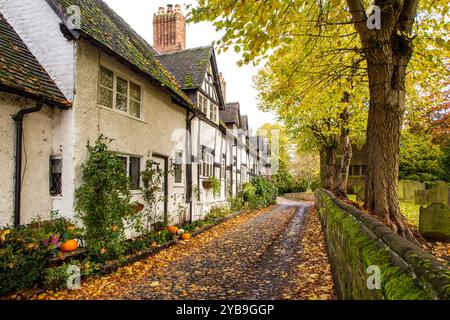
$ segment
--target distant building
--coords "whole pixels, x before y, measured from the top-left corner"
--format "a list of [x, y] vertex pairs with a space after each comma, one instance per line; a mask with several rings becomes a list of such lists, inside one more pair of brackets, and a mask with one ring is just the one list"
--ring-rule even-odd
[[[352, 157], [349, 169], [348, 181], [347, 188], [347, 192], [353, 195], [355, 186], [364, 186], [365, 182], [365, 178], [367, 173], [367, 162], [368, 164], [367, 148], [365, 144], [363, 147], [359, 149], [354, 146], [353, 147]], [[325, 155], [321, 153], [320, 158], [320, 170], [321, 184], [324, 185], [326, 184], [326, 164]], [[338, 156], [336, 162], [336, 172], [338, 172], [340, 165], [342, 157]]]

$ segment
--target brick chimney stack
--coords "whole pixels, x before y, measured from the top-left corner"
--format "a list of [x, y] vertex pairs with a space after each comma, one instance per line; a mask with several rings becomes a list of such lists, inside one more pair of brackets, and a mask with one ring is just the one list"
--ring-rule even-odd
[[179, 51], [186, 49], [186, 19], [181, 10], [181, 6], [177, 4], [174, 11], [173, 5], [168, 4], [166, 12], [163, 7], [159, 7], [158, 13], [154, 15], [153, 24], [153, 47], [160, 53], [169, 53]]

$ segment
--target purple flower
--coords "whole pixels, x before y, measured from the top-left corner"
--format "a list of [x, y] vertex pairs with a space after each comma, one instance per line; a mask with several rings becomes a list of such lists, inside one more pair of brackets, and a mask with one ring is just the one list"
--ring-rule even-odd
[[56, 246], [57, 245], [59, 241], [59, 236], [57, 235], [55, 235], [51, 237], [51, 243]]

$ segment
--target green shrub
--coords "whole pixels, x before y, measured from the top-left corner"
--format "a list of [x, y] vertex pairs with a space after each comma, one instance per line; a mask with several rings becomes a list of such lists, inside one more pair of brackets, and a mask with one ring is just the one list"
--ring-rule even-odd
[[249, 201], [249, 206], [254, 209], [257, 209], [271, 205], [276, 203], [276, 199], [278, 194], [278, 190], [274, 183], [270, 180], [268, 178], [259, 176], [255, 176], [251, 183], [255, 191], [255, 197]]
[[147, 235], [144, 237], [139, 238], [135, 239], [132, 240], [127, 243], [127, 253], [131, 254], [137, 252], [142, 251], [148, 248], [150, 244], [154, 242], [154, 236], [152, 233], [151, 235]]
[[220, 196], [221, 188], [221, 184], [217, 177], [210, 177], [209, 179], [211, 183], [211, 185], [213, 192], [214, 197], [216, 197]]
[[72, 260], [69, 262], [64, 263], [57, 267], [48, 268], [43, 270], [42, 281], [42, 285], [44, 289], [51, 290], [56, 290], [64, 288], [67, 286], [67, 281], [73, 274], [71, 270], [69, 270], [70, 267], [75, 266], [79, 267], [80, 272], [80, 276], [89, 277], [94, 275], [98, 275], [102, 265], [88, 260], [85, 260], [81, 262], [78, 260]]
[[445, 169], [445, 148], [438, 144], [433, 143], [433, 139], [432, 135], [422, 132], [415, 132], [411, 130], [403, 130], [401, 137], [399, 167], [399, 179], [412, 180], [423, 182], [429, 187], [433, 186], [434, 183], [439, 180], [445, 179], [445, 171], [449, 169]]
[[320, 188], [321, 187], [320, 178], [316, 178], [311, 182], [310, 187], [313, 192]]
[[125, 246], [124, 219], [129, 216], [133, 211], [130, 202], [131, 197], [129, 187], [130, 182], [126, 174], [123, 161], [116, 152], [108, 150], [107, 142], [112, 142], [101, 135], [92, 147], [88, 143], [89, 159], [82, 167], [83, 185], [76, 190], [76, 209], [86, 228], [86, 238], [90, 256], [99, 261], [113, 260], [125, 252]]
[[173, 239], [173, 234], [172, 234], [167, 230], [162, 230], [164, 231], [157, 232], [155, 235], [155, 242], [160, 245], [163, 245]]
[[168, 222], [166, 217], [163, 212], [161, 212], [159, 204], [164, 203], [164, 192], [162, 192], [162, 184], [164, 180], [164, 172], [153, 160], [147, 160], [145, 168], [141, 173], [141, 177], [143, 186], [140, 188], [145, 205], [144, 210], [133, 217], [135, 217], [132, 225], [136, 231], [143, 233], [150, 231], [152, 227], [155, 228], [166, 227]]
[[204, 220], [209, 222], [210, 220], [211, 222], [217, 219], [225, 217], [230, 214], [230, 210], [227, 206], [221, 205], [223, 206], [218, 205], [220, 206], [213, 206], [208, 214], [205, 218]]
[[43, 246], [39, 233], [32, 229], [27, 227], [17, 229], [6, 229], [0, 231], [0, 296], [12, 291], [29, 287], [36, 283], [40, 279], [42, 272], [46, 265], [46, 261], [47, 249]]
[[305, 192], [307, 191], [308, 187], [308, 183], [305, 179], [297, 178], [294, 182], [292, 190], [292, 192], [296, 193]]
[[196, 230], [196, 229], [201, 227], [206, 224], [206, 222], [202, 220], [197, 220], [183, 227], [183, 229], [187, 232], [191, 232]]
[[255, 193], [255, 189], [252, 184], [253, 183], [245, 183], [243, 186], [243, 192], [242, 190], [243, 197], [243, 201], [245, 202], [249, 202], [253, 201], [256, 195]]
[[244, 203], [243, 198], [242, 196], [239, 196], [235, 197], [230, 197], [228, 200], [229, 205], [230, 203], [230, 207], [231, 211], [240, 211], [244, 207]]
[[67, 280], [69, 277], [67, 270], [70, 264], [65, 263], [62, 265], [57, 267], [44, 269], [43, 275], [43, 283], [42, 283], [44, 288], [50, 290], [56, 290], [64, 288], [67, 284]]
[[273, 176], [273, 180], [280, 194], [282, 194], [294, 192], [295, 184], [295, 182], [292, 176], [287, 170], [284, 166], [280, 166], [280, 167], [277, 173]]

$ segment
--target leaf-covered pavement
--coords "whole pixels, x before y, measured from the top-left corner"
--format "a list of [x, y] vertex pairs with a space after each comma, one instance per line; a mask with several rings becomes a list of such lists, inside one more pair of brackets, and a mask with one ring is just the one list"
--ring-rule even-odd
[[73, 291], [46, 292], [34, 298], [39, 299], [230, 299], [333, 299], [335, 295], [321, 228], [317, 215], [313, 209], [308, 211], [308, 205], [297, 202], [288, 202], [262, 210], [240, 215], [211, 229], [187, 242], [183, 242], [144, 260], [122, 268], [113, 274], [83, 281], [81, 289]]

